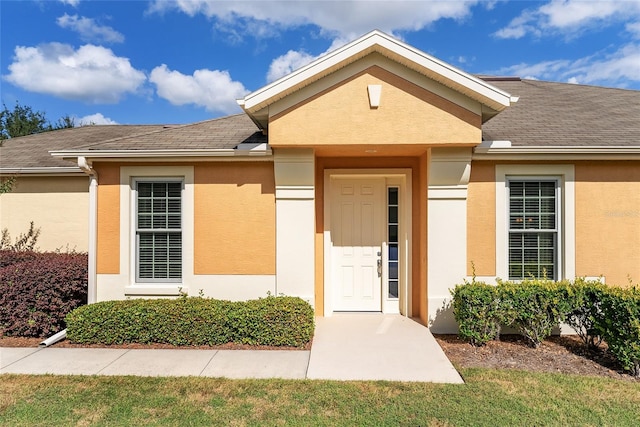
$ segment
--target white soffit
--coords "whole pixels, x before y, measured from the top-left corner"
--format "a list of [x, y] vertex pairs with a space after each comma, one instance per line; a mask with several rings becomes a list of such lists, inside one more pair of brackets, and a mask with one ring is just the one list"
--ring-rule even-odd
[[247, 95], [237, 102], [250, 116], [278, 100], [371, 53], [376, 52], [393, 60], [467, 96], [496, 111], [501, 111], [517, 100], [506, 92], [457, 68], [408, 45], [378, 30], [374, 30], [360, 38], [322, 57], [284, 77]]

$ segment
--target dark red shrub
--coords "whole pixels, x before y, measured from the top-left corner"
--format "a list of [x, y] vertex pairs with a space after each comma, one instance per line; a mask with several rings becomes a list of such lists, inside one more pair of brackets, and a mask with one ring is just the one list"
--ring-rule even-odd
[[[16, 258], [23, 257], [20, 261], [8, 264], [0, 269], [0, 336], [46, 337], [65, 328], [64, 316], [75, 308], [86, 303], [87, 297], [87, 254], [73, 254], [14, 252]], [[3, 250], [3, 260], [6, 255]]]
[[6, 267], [6, 266], [21, 262], [35, 259], [39, 255], [37, 252], [29, 251], [16, 251], [8, 249], [0, 250], [0, 268]]

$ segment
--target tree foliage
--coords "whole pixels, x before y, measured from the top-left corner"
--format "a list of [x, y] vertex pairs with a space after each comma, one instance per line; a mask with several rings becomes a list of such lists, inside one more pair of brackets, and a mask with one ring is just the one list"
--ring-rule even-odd
[[11, 192], [15, 184], [16, 180], [17, 179], [13, 176], [6, 178], [0, 178], [0, 195], [4, 194], [5, 193]]
[[22, 105], [17, 101], [14, 107], [11, 111], [3, 102], [3, 107], [0, 113], [0, 142], [6, 139], [34, 134], [42, 132], [75, 127], [74, 119], [67, 115], [61, 118], [56, 122], [52, 124], [47, 118], [45, 113], [41, 111], [35, 111], [29, 106]]

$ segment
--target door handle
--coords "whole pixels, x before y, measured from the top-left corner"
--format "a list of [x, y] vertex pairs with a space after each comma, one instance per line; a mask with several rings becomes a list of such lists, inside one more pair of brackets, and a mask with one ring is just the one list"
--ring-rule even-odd
[[377, 260], [377, 269], [378, 277], [381, 277], [382, 275], [382, 261], [379, 257]]

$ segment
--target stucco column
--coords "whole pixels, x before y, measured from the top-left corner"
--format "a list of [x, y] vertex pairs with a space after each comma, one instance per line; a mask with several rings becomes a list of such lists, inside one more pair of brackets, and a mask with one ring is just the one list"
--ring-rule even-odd
[[450, 310], [443, 311], [444, 304], [451, 298], [449, 290], [466, 278], [467, 226], [467, 192], [470, 173], [472, 148], [443, 148], [441, 149], [432, 149], [431, 162], [429, 167], [428, 210], [428, 300], [429, 325], [433, 332], [444, 333], [456, 333], [457, 326]]
[[274, 148], [274, 162], [276, 193], [276, 295], [298, 296], [314, 305], [315, 256], [315, 203], [314, 199], [315, 193], [314, 183], [315, 175], [314, 153], [312, 149]]

